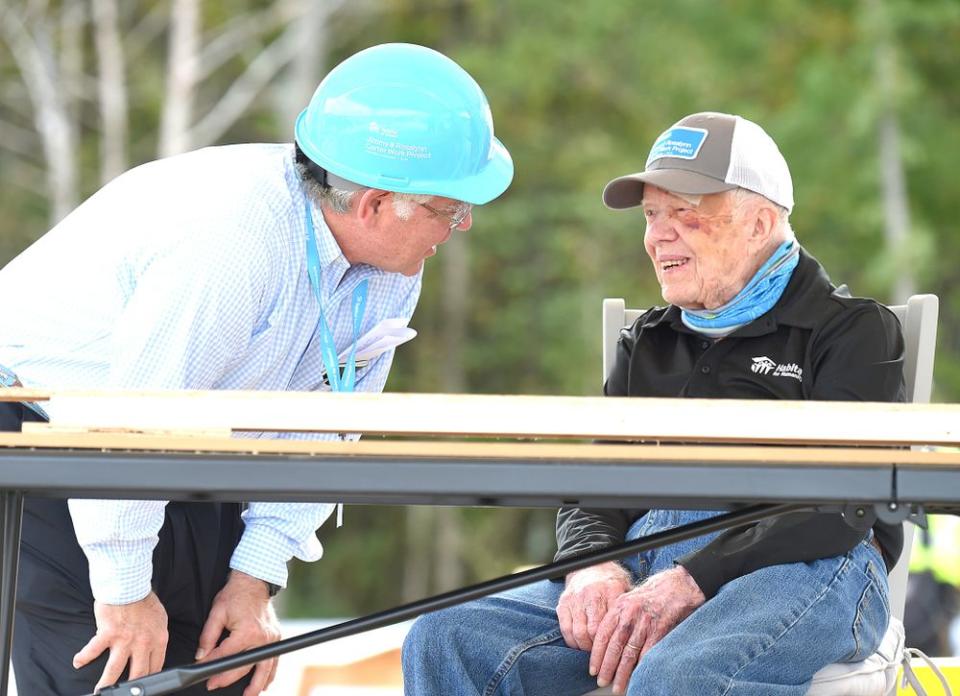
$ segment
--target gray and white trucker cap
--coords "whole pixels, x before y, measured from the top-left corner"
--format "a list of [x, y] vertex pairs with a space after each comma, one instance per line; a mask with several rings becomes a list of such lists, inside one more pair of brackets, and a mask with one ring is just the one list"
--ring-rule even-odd
[[603, 201], [610, 209], [624, 209], [639, 206], [642, 200], [644, 183], [649, 183], [667, 191], [692, 195], [716, 193], [740, 187], [754, 191], [791, 212], [794, 204], [792, 182], [788, 166], [774, 141], [760, 126], [739, 116], [713, 112], [703, 112], [684, 117], [658, 137], [651, 150], [643, 172], [618, 177], [607, 184], [603, 192]]

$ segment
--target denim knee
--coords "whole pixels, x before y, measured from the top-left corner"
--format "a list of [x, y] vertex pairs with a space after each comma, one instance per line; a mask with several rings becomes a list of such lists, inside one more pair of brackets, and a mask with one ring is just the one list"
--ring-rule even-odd
[[451, 608], [423, 615], [416, 620], [404, 639], [401, 652], [402, 660], [405, 670], [408, 664], [412, 665], [421, 662], [424, 655], [438, 655], [456, 645], [456, 641], [446, 633], [455, 625], [456, 617], [448, 617], [448, 614], [455, 612], [459, 607]]
[[678, 694], [701, 694], [692, 684], [686, 684], [685, 677], [694, 675], [703, 665], [687, 664], [673, 655], [669, 655], [664, 651], [653, 649], [642, 658], [634, 670], [628, 683], [627, 696], [674, 696]]
[[415, 621], [404, 641], [401, 653], [404, 669], [410, 668], [418, 670], [444, 670], [451, 664], [477, 665], [498, 658], [494, 655], [487, 656], [485, 648], [491, 647], [491, 640], [497, 631], [496, 616], [491, 614], [484, 600], [447, 608], [423, 615]]

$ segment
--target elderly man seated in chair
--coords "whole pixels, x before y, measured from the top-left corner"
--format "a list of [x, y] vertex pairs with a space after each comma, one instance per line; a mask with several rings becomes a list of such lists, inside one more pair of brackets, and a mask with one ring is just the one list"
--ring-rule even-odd
[[[902, 529], [878, 522], [854, 528], [838, 513], [809, 511], [789, 515], [640, 554], [620, 564], [612, 562], [421, 617], [412, 628], [403, 649], [405, 692], [410, 695], [582, 694], [612, 683], [614, 693], [713, 696], [803, 696], [814, 674], [829, 663], [862, 661], [878, 647], [889, 620], [887, 575], [902, 550]], [[606, 206], [615, 209], [641, 208], [645, 223], [644, 245], [668, 306], [648, 310], [620, 337], [615, 365], [603, 391], [609, 396], [904, 401], [902, 368], [903, 340], [896, 316], [875, 301], [850, 296], [833, 285], [821, 265], [799, 245], [787, 219], [794, 205], [790, 171], [776, 144], [760, 126], [739, 116], [700, 112], [680, 120], [655, 141], [643, 172], [611, 180], [602, 194]], [[557, 514], [558, 560], [716, 515], [711, 511], [569, 509]]]

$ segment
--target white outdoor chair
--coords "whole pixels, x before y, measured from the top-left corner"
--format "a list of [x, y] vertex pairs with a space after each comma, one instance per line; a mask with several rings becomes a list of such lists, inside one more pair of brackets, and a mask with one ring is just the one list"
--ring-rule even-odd
[[[904, 522], [904, 549], [898, 563], [889, 575], [891, 622], [880, 646], [875, 654], [863, 662], [831, 665], [816, 673], [807, 696], [885, 696], [895, 692], [897, 669], [903, 656], [904, 642], [902, 620], [904, 611], [909, 560], [914, 534], [908, 522]], [[907, 400], [916, 403], [928, 403], [931, 394], [939, 304], [938, 296], [930, 294], [910, 296], [906, 304], [889, 307], [900, 321], [905, 339], [904, 374]], [[622, 328], [631, 326], [644, 310], [626, 308], [622, 298], [603, 299], [602, 320], [603, 349], [602, 358], [603, 379], [605, 383], [615, 360], [618, 337]], [[590, 692], [595, 695], [612, 693], [607, 689]]]

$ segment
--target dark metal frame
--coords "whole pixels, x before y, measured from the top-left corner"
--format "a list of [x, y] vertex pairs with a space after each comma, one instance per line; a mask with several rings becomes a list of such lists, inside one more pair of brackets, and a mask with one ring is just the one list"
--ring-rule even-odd
[[16, 589], [23, 501], [23, 495], [16, 491], [0, 491], [0, 522], [4, 526], [0, 532], [0, 592], [0, 662], [0, 696], [6, 696], [8, 687], [10, 654], [12, 646]]

